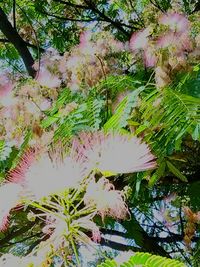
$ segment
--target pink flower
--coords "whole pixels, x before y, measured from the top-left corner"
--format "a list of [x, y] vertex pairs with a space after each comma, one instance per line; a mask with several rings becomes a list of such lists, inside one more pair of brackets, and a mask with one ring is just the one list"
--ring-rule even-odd
[[4, 231], [7, 229], [9, 222], [9, 220], [10, 210], [16, 206], [20, 201], [20, 195], [22, 191], [22, 187], [19, 185], [11, 183], [6, 183], [0, 187], [0, 231]]
[[183, 32], [188, 31], [189, 27], [189, 22], [187, 18], [183, 15], [176, 13], [167, 13], [169, 14], [162, 15], [159, 20], [159, 23], [164, 25], [168, 26], [171, 30], [179, 32]]
[[49, 71], [43, 67], [39, 70], [39, 73], [36, 79], [38, 83], [42, 86], [45, 86], [51, 88], [59, 87], [61, 83], [61, 82], [60, 78], [56, 76]]
[[27, 197], [38, 200], [43, 197], [58, 193], [66, 188], [77, 188], [82, 180], [86, 175], [86, 169], [80, 163], [75, 161], [69, 157], [65, 158], [63, 162], [56, 165], [50, 159], [45, 153], [42, 158], [38, 158], [39, 149], [37, 152], [31, 152], [26, 153], [17, 167], [9, 173], [8, 178], [9, 181], [22, 185], [26, 193]]
[[145, 49], [148, 44], [148, 37], [151, 33], [150, 32], [151, 29], [148, 27], [141, 31], [134, 33], [133, 34], [130, 40], [130, 49], [134, 51], [134, 50], [141, 49]]
[[145, 143], [141, 143], [140, 139], [136, 137], [128, 135], [121, 135], [118, 133], [110, 133], [106, 134], [102, 132], [86, 133], [84, 132], [79, 135], [79, 137], [74, 139], [73, 143], [72, 152], [72, 156], [76, 158], [76, 160], [84, 162], [92, 169], [98, 169], [103, 172], [111, 172], [115, 174], [120, 173], [128, 173], [142, 171], [150, 169], [155, 168], [156, 164], [155, 161], [155, 157], [151, 153], [149, 147]]
[[154, 67], [157, 61], [156, 52], [154, 45], [155, 44], [150, 43], [149, 40], [148, 36], [151, 34], [151, 28], [149, 27], [139, 32], [134, 33], [131, 38], [130, 41], [130, 47], [133, 51], [141, 49], [144, 50], [143, 54], [144, 58], [144, 62], [147, 68], [148, 67]]
[[144, 51], [144, 60], [146, 67], [154, 67], [156, 65], [157, 59], [154, 47], [150, 46], [149, 44]]
[[[84, 230], [91, 231], [92, 235], [91, 240], [97, 243], [99, 243], [101, 240], [101, 234], [99, 228], [92, 220], [95, 214], [93, 213], [90, 214], [86, 216], [81, 217], [78, 219], [73, 221], [71, 225], [72, 227], [77, 228]], [[88, 240], [88, 244], [89, 243], [92, 241], [86, 237], [88, 236], [85, 236], [84, 240], [85, 238], [86, 244]], [[81, 235], [84, 236], [84, 234]]]
[[34, 149], [30, 149], [26, 151], [22, 157], [18, 165], [8, 173], [8, 175], [7, 180], [8, 180], [12, 183], [14, 183], [24, 185], [26, 181], [26, 175], [30, 167], [36, 159], [37, 151]]
[[115, 218], [119, 219], [123, 219], [127, 217], [128, 213], [128, 209], [124, 201], [123, 193], [121, 191], [117, 190], [114, 189], [114, 185], [110, 183], [107, 179], [103, 178], [101, 178], [97, 183], [93, 180], [90, 182], [87, 188], [86, 193], [84, 197], [84, 203], [87, 205], [95, 205], [98, 213], [101, 215], [102, 219], [104, 219], [104, 217], [108, 215]]
[[96, 49], [91, 41], [90, 42], [91, 36], [91, 32], [89, 31], [84, 31], [86, 32], [82, 32], [80, 36], [80, 43], [78, 47], [80, 49], [81, 53], [85, 54], [86, 55], [90, 55], [90, 56], [95, 54], [96, 50]]
[[184, 50], [188, 51], [192, 50], [193, 47], [191, 39], [188, 33], [186, 32], [185, 32], [181, 34], [179, 38], [180, 44], [180, 45], [183, 51]]
[[176, 33], [169, 31], [171, 32], [169, 32], [160, 38], [158, 39], [157, 43], [157, 47], [159, 48], [163, 48], [174, 47], [177, 54], [178, 53], [187, 50], [191, 50], [192, 48], [192, 44], [190, 38], [187, 33]]
[[91, 36], [91, 32], [89, 31], [85, 31], [81, 33], [80, 36], [80, 42], [79, 47], [81, 48], [85, 48], [83, 47], [87, 46], [88, 42], [90, 42]]
[[158, 39], [157, 43], [157, 47], [160, 48], [166, 48], [170, 46], [177, 46], [177, 41], [178, 35], [176, 33], [172, 32], [168, 32], [168, 33]]
[[1, 75], [0, 78], [0, 96], [1, 98], [4, 97], [9, 94], [12, 90], [14, 86], [14, 85], [5, 73]]

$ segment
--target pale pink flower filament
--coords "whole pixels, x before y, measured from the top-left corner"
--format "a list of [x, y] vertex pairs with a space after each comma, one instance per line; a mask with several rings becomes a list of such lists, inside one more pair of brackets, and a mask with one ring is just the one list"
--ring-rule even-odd
[[6, 97], [6, 95], [8, 95], [12, 90], [14, 86], [14, 85], [5, 73], [1, 75], [0, 78], [0, 97], [3, 98], [1, 97]]
[[134, 33], [133, 34], [130, 40], [130, 46], [131, 50], [144, 49], [147, 47], [149, 41], [148, 37], [150, 34], [150, 30], [151, 29], [147, 28], [145, 29], [144, 29], [138, 32]]
[[157, 61], [156, 50], [155, 52], [154, 44], [152, 44], [149, 37], [151, 33], [151, 29], [152, 28], [148, 27], [147, 28], [141, 31], [134, 33], [133, 34], [130, 40], [130, 48], [132, 51], [143, 50], [143, 56], [146, 67], [154, 67]]
[[141, 143], [140, 139], [136, 137], [132, 137], [128, 135], [121, 135], [117, 133], [112, 133], [106, 134], [102, 132], [95, 132], [93, 133], [81, 133], [78, 138], [75, 138], [72, 149], [72, 154], [77, 160], [81, 160], [86, 163], [89, 168], [94, 169], [98, 169], [103, 172], [108, 171], [115, 173], [128, 173], [142, 171], [150, 169], [155, 168], [156, 164], [155, 161], [155, 157], [151, 153], [149, 147], [145, 143]]
[[157, 61], [157, 57], [155, 52], [155, 48], [151, 45], [148, 45], [144, 51], [144, 60], [146, 67], [154, 67], [156, 65]]
[[30, 167], [36, 159], [36, 149], [31, 149], [31, 148], [25, 152], [19, 163], [14, 169], [10, 171], [7, 178], [10, 182], [20, 184], [24, 184], [25, 182], [25, 176], [28, 171]]
[[21, 194], [22, 190], [22, 187], [19, 185], [10, 183], [6, 183], [0, 187], [0, 231], [5, 231], [7, 228], [9, 224], [9, 217], [11, 209], [15, 207], [20, 201]]
[[43, 66], [39, 71], [39, 73], [37, 77], [37, 82], [42, 86], [46, 86], [50, 88], [52, 88], [59, 87], [61, 83], [61, 79], [55, 75], [51, 73], [47, 68], [46, 70]]
[[84, 201], [86, 205], [95, 205], [98, 213], [99, 213], [103, 220], [104, 220], [105, 216], [109, 215], [110, 216], [119, 219], [123, 219], [127, 217], [128, 213], [128, 209], [124, 201], [123, 193], [120, 191], [114, 189], [114, 185], [111, 184], [107, 179], [103, 178], [102, 178], [97, 182], [96, 183], [93, 179], [90, 183], [87, 188], [86, 193], [84, 197]]
[[185, 16], [178, 13], [167, 13], [169, 14], [165, 14], [160, 17], [159, 22], [161, 24], [168, 26], [171, 30], [179, 32], [184, 32], [188, 30], [189, 28], [189, 22], [187, 18]]
[[43, 154], [41, 158], [39, 156], [40, 148], [33, 150], [29, 149], [24, 155], [19, 163], [16, 168], [12, 170], [9, 174], [7, 179], [13, 183], [19, 184], [23, 186], [24, 190], [27, 194], [27, 197], [31, 195], [33, 199], [38, 200], [43, 197], [58, 193], [63, 190], [67, 188], [77, 188], [84, 177], [88, 174], [88, 170], [80, 163], [69, 157], [67, 157], [61, 162], [57, 163], [53, 163], [47, 154]]

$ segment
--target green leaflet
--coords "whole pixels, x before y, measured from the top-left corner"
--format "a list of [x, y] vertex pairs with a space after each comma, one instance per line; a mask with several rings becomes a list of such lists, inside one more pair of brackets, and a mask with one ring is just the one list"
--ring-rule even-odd
[[101, 91], [106, 88], [108, 90], [111, 97], [111, 99], [115, 98], [116, 96], [119, 92], [123, 92], [127, 90], [134, 90], [139, 86], [141, 86], [141, 82], [137, 80], [134, 79], [136, 78], [126, 75], [119, 75], [115, 76], [111, 75], [111, 76], [106, 77], [106, 80], [102, 80], [98, 86], [97, 85], [97, 90], [100, 91]]
[[3, 140], [0, 140], [0, 161], [2, 161], [6, 160], [9, 156], [12, 150], [11, 145]]
[[186, 265], [177, 260], [170, 259], [163, 257], [155, 255], [150, 254], [148, 253], [138, 252], [132, 255], [129, 260], [119, 265], [120, 264], [118, 264], [112, 260], [106, 260], [105, 263], [103, 263], [97, 266], [98, 267], [111, 267], [116, 266], [125, 267], [135, 267], [139, 266], [144, 267], [186, 267]]
[[126, 126], [127, 126], [129, 117], [130, 117], [130, 114], [133, 108], [137, 106], [138, 95], [146, 88], [142, 86], [130, 93], [126, 96], [124, 98], [120, 103], [117, 108], [115, 113], [104, 125], [104, 129], [105, 131], [114, 130], [118, 130]]
[[27, 148], [30, 140], [32, 136], [32, 131], [30, 130], [28, 130], [24, 138], [24, 140], [18, 152], [14, 158], [13, 159], [11, 168], [13, 168], [11, 169], [15, 168], [18, 163], [23, 155], [23, 154]]
[[181, 181], [186, 182], [188, 181], [185, 175], [182, 174], [171, 162], [167, 161], [166, 162], [166, 163], [169, 169], [175, 176], [181, 180]]
[[160, 153], [166, 153], [171, 154], [167, 151], [180, 150], [181, 141], [187, 134], [191, 134], [194, 140], [198, 140], [199, 136], [200, 112], [200, 99], [195, 97], [178, 92], [170, 88], [166, 88], [161, 91], [155, 90], [149, 94], [143, 99], [140, 107], [140, 111], [142, 115], [142, 125], [148, 125], [148, 140], [153, 141], [153, 148]]

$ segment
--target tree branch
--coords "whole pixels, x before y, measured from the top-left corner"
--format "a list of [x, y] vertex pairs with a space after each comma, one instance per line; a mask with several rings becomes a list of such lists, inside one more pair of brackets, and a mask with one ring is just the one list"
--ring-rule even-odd
[[126, 233], [111, 229], [101, 228], [100, 231], [102, 234], [114, 235], [122, 237], [127, 238], [127, 234]]
[[51, 14], [43, 10], [38, 10], [39, 12], [50, 17], [53, 17], [60, 20], [67, 21], [83, 22], [91, 22], [96, 20], [95, 18], [87, 19], [79, 19], [64, 17], [59, 16], [55, 14]]
[[35, 77], [36, 72], [33, 67], [34, 61], [33, 57], [32, 56], [27, 47], [27, 45], [18, 33], [15, 28], [13, 28], [2, 8], [0, 6], [0, 29], [5, 36], [14, 46], [18, 52], [22, 59], [24, 63], [28, 73], [30, 76]]
[[159, 241], [154, 238], [153, 238], [147, 234], [143, 228], [140, 225], [135, 218], [133, 214], [131, 214], [131, 220], [122, 222], [122, 226], [126, 229], [127, 233], [127, 238], [129, 238], [135, 240], [136, 244], [142, 248], [143, 250], [144, 251], [159, 255], [162, 256], [171, 258], [170, 257], [170, 256], [164, 248], [158, 244]]
[[200, 2], [199, 0], [196, 4], [194, 10], [190, 13], [192, 14], [196, 12], [200, 11]]
[[105, 14], [105, 13], [100, 11], [93, 3], [91, 0], [84, 0], [84, 1], [88, 7], [89, 8], [96, 14], [98, 14], [104, 21], [109, 23], [119, 30], [120, 31], [125, 35], [128, 37], [130, 37], [130, 33], [128, 32], [124, 29], [119, 21], [112, 20], [111, 18], [106, 15]]
[[116, 250], [122, 251], [126, 251], [131, 250], [135, 252], [143, 251], [140, 248], [128, 245], [122, 244], [117, 242], [111, 241], [102, 237], [100, 243], [100, 245], [109, 247]]
[[85, 10], [90, 9], [88, 6], [76, 4], [70, 2], [66, 2], [62, 0], [53, 0], [54, 2], [58, 2], [65, 5], [76, 8], [80, 9], [84, 9]]
[[13, 27], [16, 31], [16, 0], [13, 0]]
[[[24, 41], [27, 46], [36, 50], [38, 50], [38, 47], [35, 45], [28, 42]], [[10, 41], [8, 39], [0, 38], [0, 42], [5, 43], [10, 43]], [[45, 49], [41, 47], [39, 47], [40, 52], [43, 52], [41, 53], [45, 52]]]
[[26, 226], [19, 229], [13, 232], [11, 232], [4, 237], [4, 238], [0, 240], [0, 247], [4, 246], [3, 245], [7, 243], [14, 238], [17, 238], [15, 237], [19, 236], [24, 233], [31, 229], [32, 226], [34, 226], [35, 222], [33, 223], [33, 222], [26, 225]]

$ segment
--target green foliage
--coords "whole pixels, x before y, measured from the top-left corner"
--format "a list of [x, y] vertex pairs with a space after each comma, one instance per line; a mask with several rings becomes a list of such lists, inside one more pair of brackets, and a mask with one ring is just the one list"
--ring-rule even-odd
[[0, 143], [0, 182], [3, 181], [4, 177], [5, 177], [5, 173], [9, 165], [9, 158], [11, 154], [12, 150], [12, 145], [10, 143], [6, 142], [3, 140], [1, 140]]
[[[8, 171], [16, 167], [31, 141], [40, 143], [45, 134], [54, 134], [49, 147], [54, 149], [54, 142], [62, 142], [62, 149], [70, 149], [72, 138], [82, 131], [98, 131], [96, 130], [127, 132], [137, 136], [147, 143], [157, 158], [157, 169], [133, 174], [120, 174], [109, 177], [118, 193], [127, 191], [127, 207], [133, 216], [124, 221], [108, 218], [101, 220], [100, 215], [94, 211], [94, 220], [102, 231], [107, 230], [125, 239], [129, 245], [137, 250], [149, 251], [156, 254], [173, 256], [172, 251], [186, 261], [190, 261], [190, 251], [181, 249], [185, 246], [184, 240], [186, 217], [183, 211], [184, 205], [190, 204], [192, 210], [198, 212], [200, 207], [199, 158], [200, 126], [200, 92], [199, 88], [200, 74], [198, 62], [199, 44], [194, 40], [193, 35], [198, 36], [199, 18], [191, 13], [198, 1], [168, 1], [154, 0], [130, 1], [122, 0], [112, 1], [102, 0], [98, 1], [18, 0], [16, 7], [16, 29], [25, 42], [32, 46], [27, 47], [40, 66], [41, 75], [47, 61], [52, 72], [48, 74], [53, 78], [58, 78], [61, 83], [60, 88], [55, 87], [55, 95], [51, 96], [52, 89], [42, 85], [37, 81], [25, 84], [24, 91], [34, 95], [33, 101], [35, 96], [30, 87], [45, 91], [43, 97], [37, 99], [39, 104], [53, 101], [51, 109], [38, 111], [36, 121], [42, 123], [41, 136], [30, 129], [34, 126], [34, 118], [26, 119], [28, 131], [21, 131], [24, 141], [19, 148], [4, 140], [15, 137], [10, 134], [0, 140], [0, 182], [4, 181]], [[154, 67], [148, 68], [143, 66], [140, 59], [143, 51], [134, 52], [130, 50], [128, 42], [133, 32], [142, 30], [149, 26], [153, 29], [152, 35], [148, 36], [150, 47], [157, 43], [157, 37], [161, 37], [166, 27], [159, 26], [158, 17], [173, 7], [181, 13], [191, 14], [189, 17], [191, 30], [187, 32], [182, 41], [188, 43], [187, 37], [192, 35], [193, 51], [181, 51], [181, 60], [173, 50], [155, 52], [159, 59]], [[0, 252], [18, 251], [22, 255], [22, 247], [30, 246], [30, 251], [40, 243], [44, 235], [43, 228], [46, 222], [46, 218], [39, 223], [34, 217], [29, 231], [12, 238], [12, 234], [20, 230], [21, 225], [27, 225], [27, 215], [29, 211], [26, 206], [23, 211], [11, 211], [11, 227], [6, 234], [0, 233], [3, 245]], [[146, 253], [137, 253], [120, 266], [144, 266], [149, 267], [186, 266], [175, 260], [168, 259]], [[2, 68], [24, 73], [24, 67], [17, 51], [11, 43], [1, 34], [0, 58], [4, 61]], [[110, 30], [107, 35], [111, 34], [124, 42], [122, 51], [113, 52], [107, 55], [106, 39], [96, 38], [101, 30]], [[92, 28], [92, 32], [97, 31], [92, 44], [96, 53], [92, 56], [86, 51], [84, 40], [78, 47], [80, 33]], [[83, 208], [83, 216], [85, 213], [83, 197], [81, 193], [78, 202], [69, 207], [63, 219], [67, 221], [74, 213]], [[191, 247], [195, 247], [193, 263], [199, 265], [199, 247], [193, 245], [199, 237], [199, 228], [197, 224], [191, 226], [193, 233]], [[13, 0], [2, 1], [2, 7], [10, 21], [14, 26]], [[172, 83], [160, 88], [157, 81], [163, 74], [170, 77]], [[74, 225], [74, 235], [82, 241], [92, 236], [83, 226], [86, 236], [81, 236]], [[60, 54], [53, 54], [50, 60], [47, 54], [41, 54], [50, 46], [56, 48]], [[70, 86], [72, 79], [81, 90], [75, 93], [64, 86]], [[108, 260], [98, 267], [119, 266], [115, 260]], [[70, 69], [68, 64], [74, 55], [78, 63]], [[100, 60], [95, 62], [98, 52], [96, 48], [102, 48]], [[50, 206], [56, 199], [50, 198], [49, 202], [50, 212], [54, 211], [55, 207]], [[107, 236], [103, 236], [106, 245], [115, 246], [115, 241], [106, 242]], [[78, 259], [75, 243], [72, 239], [74, 253]], [[87, 67], [91, 78], [90, 83], [87, 82]], [[103, 173], [96, 173], [95, 179], [98, 180]], [[20, 85], [15, 96], [20, 98]], [[15, 110], [24, 108], [23, 102]], [[157, 72], [158, 66], [162, 70], [159, 76]], [[12, 127], [13, 120], [5, 128]], [[114, 41], [111, 45], [122, 46]], [[175, 196], [174, 202], [170, 200], [171, 196]], [[173, 65], [177, 57], [177, 66]], [[164, 232], [167, 238], [161, 237]], [[95, 84], [91, 89], [89, 84]], [[26, 100], [26, 94], [21, 98]], [[192, 27], [196, 23], [196, 30]], [[60, 67], [67, 69], [61, 71]], [[7, 81], [3, 80], [1, 86]], [[50, 237], [52, 232], [47, 232]], [[62, 202], [67, 200], [63, 197]], [[155, 213], [159, 216], [157, 220]]]
[[114, 75], [110, 75], [105, 79], [101, 80], [96, 89], [97, 91], [108, 90], [109, 92], [109, 97], [113, 100], [117, 97], [120, 92], [132, 91], [138, 88], [138, 85], [142, 86], [142, 82], [136, 79], [130, 75], [118, 75], [112, 76]]
[[122, 128], [127, 126], [128, 122], [128, 120], [130, 117], [131, 112], [133, 108], [137, 106], [138, 101], [138, 97], [141, 92], [146, 88], [144, 87], [140, 87], [134, 91], [123, 98], [123, 99], [118, 105], [115, 112], [111, 118], [105, 123], [104, 128], [105, 131], [114, 130], [118, 130]]
[[[55, 103], [53, 107], [47, 112], [47, 119], [43, 120], [41, 124], [43, 128], [54, 127], [56, 126], [54, 137], [55, 141], [61, 140], [64, 142], [69, 141], [72, 136], [78, 132], [84, 130], [98, 130], [102, 121], [101, 113], [103, 109], [105, 104], [103, 98], [93, 98], [89, 96], [86, 98], [80, 97], [76, 97], [76, 95], [72, 95], [69, 90], [63, 90], [58, 99]], [[72, 101], [76, 98], [76, 102]]]
[[100, 267], [118, 267], [116, 266], [125, 267], [137, 267], [138, 265], [142, 267], [170, 267], [186, 267], [186, 265], [176, 260], [174, 260], [159, 256], [148, 254], [150, 253], [142, 253], [138, 252], [131, 256], [129, 260], [120, 264], [120, 265], [116, 262], [113, 260], [106, 260], [105, 262], [97, 266]]
[[163, 153], [163, 148], [167, 148], [169, 144], [173, 144], [175, 150], [180, 150], [181, 141], [187, 134], [191, 134], [195, 140], [200, 138], [200, 134], [198, 130], [200, 122], [200, 99], [181, 93], [169, 88], [167, 88], [161, 91], [155, 90], [146, 96], [143, 100], [140, 110], [142, 114], [143, 124], [144, 126], [149, 127], [153, 130], [151, 134], [149, 134], [149, 139], [156, 140], [155, 146], [159, 151], [159, 152]]

